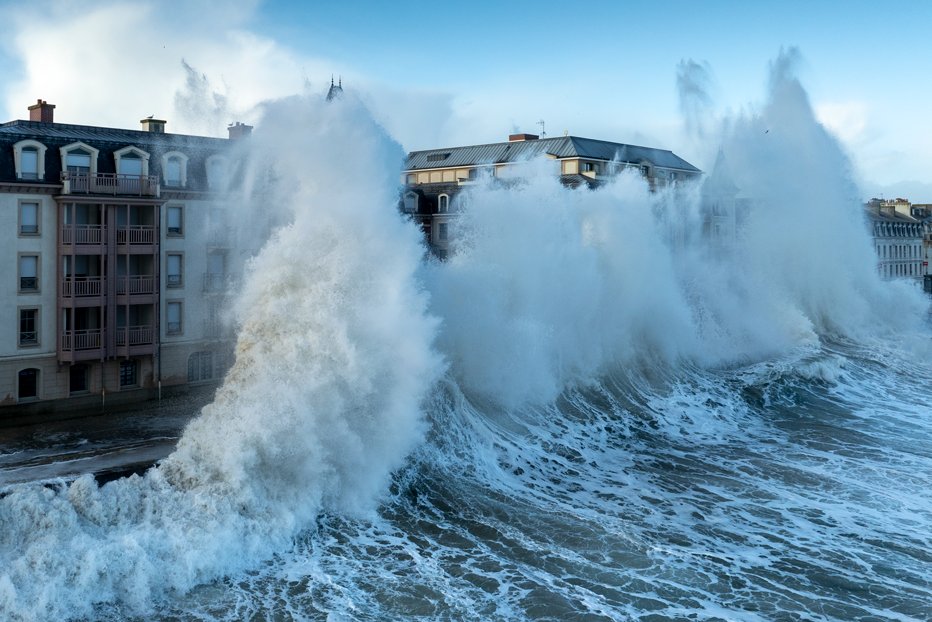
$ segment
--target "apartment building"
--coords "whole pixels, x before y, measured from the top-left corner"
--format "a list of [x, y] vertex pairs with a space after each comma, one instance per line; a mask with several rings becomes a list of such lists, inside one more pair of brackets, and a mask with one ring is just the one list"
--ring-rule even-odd
[[926, 260], [923, 245], [923, 221], [914, 212], [912, 205], [905, 199], [884, 200], [875, 198], [870, 200], [865, 208], [875, 246], [878, 273], [884, 278], [910, 278], [921, 279], [926, 271]]
[[218, 378], [229, 358], [230, 340], [220, 315], [235, 279], [229, 244], [225, 196], [232, 140], [247, 136], [251, 127], [239, 124], [230, 127], [230, 140], [167, 133], [165, 120], [145, 118], [138, 131], [56, 123], [53, 105], [41, 100], [28, 108], [30, 119], [0, 123], [0, 234], [8, 268], [0, 280], [0, 418], [12, 412], [62, 410], [92, 403], [109, 395], [124, 399], [149, 397], [161, 387], [209, 381]]
[[672, 152], [665, 150], [572, 136], [542, 138], [537, 135], [522, 133], [510, 135], [507, 142], [416, 151], [408, 155], [401, 182], [405, 185], [401, 209], [420, 224], [433, 252], [441, 257], [446, 256], [450, 246], [449, 232], [450, 222], [455, 216], [456, 195], [483, 175], [500, 177], [507, 171], [542, 156], [555, 162], [555, 171], [564, 185], [595, 187], [623, 170], [634, 169], [644, 176], [652, 190], [698, 177], [701, 171]]

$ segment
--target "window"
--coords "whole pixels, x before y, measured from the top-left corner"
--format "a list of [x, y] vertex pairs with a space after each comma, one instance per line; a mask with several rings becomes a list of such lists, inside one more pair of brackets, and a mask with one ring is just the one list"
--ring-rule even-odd
[[168, 206], [166, 214], [167, 226], [167, 232], [169, 236], [179, 236], [183, 235], [183, 210], [182, 206]]
[[24, 236], [31, 236], [38, 235], [39, 231], [39, 203], [30, 201], [24, 201], [19, 204], [19, 235]]
[[119, 158], [119, 172], [121, 175], [136, 176], [141, 176], [143, 173], [142, 158], [135, 154], [126, 154]]
[[441, 194], [438, 198], [438, 213], [447, 213], [449, 210], [449, 196], [445, 194]]
[[181, 171], [181, 162], [180, 158], [174, 157], [167, 160], [167, 163], [165, 173], [165, 182], [167, 186], [177, 187], [182, 185], [181, 178], [182, 180]]
[[149, 175], [149, 154], [146, 152], [134, 146], [128, 146], [121, 149], [114, 151], [113, 156], [115, 160], [116, 170], [119, 175], [125, 176], [131, 178], [137, 178]]
[[35, 140], [28, 139], [14, 143], [14, 162], [16, 169], [18, 179], [30, 181], [35, 180], [44, 180], [45, 172], [45, 160], [46, 146]]
[[34, 148], [27, 148], [22, 150], [20, 157], [20, 179], [29, 180], [34, 180], [38, 179], [38, 151]]
[[187, 169], [188, 157], [183, 153], [176, 151], [171, 151], [164, 154], [161, 159], [163, 177], [165, 185], [169, 187], [185, 187], [187, 184]]
[[205, 291], [211, 292], [222, 291], [226, 289], [228, 282], [226, 271], [226, 253], [223, 251], [215, 251], [208, 254], [207, 259], [207, 266], [208, 270], [205, 277]]
[[89, 173], [91, 169], [91, 154], [82, 149], [76, 149], [69, 152], [66, 157], [66, 171], [73, 173]]
[[180, 254], [168, 254], [166, 257], [166, 286], [169, 288], [178, 288], [183, 286], [183, 256]]
[[30, 399], [34, 399], [38, 397], [39, 376], [39, 370], [34, 368], [21, 370], [18, 374], [18, 399], [23, 400]]
[[89, 367], [85, 364], [74, 364], [70, 366], [69, 375], [69, 390], [71, 394], [87, 392], [89, 388], [88, 378], [89, 374]]
[[20, 292], [35, 292], [39, 291], [38, 271], [38, 255], [19, 255], [19, 288]]
[[120, 387], [129, 387], [137, 385], [137, 361], [131, 359], [120, 361], [119, 376]]
[[189, 356], [188, 365], [188, 382], [197, 382], [213, 379], [214, 366], [213, 353], [209, 351], [194, 352]]
[[18, 340], [19, 346], [35, 346], [39, 344], [38, 335], [38, 314], [39, 310], [36, 308], [30, 308], [26, 309], [20, 309], [19, 316], [19, 338]]
[[448, 223], [438, 223], [438, 239], [445, 242], [448, 238]]
[[228, 180], [227, 178], [228, 164], [225, 158], [221, 156], [212, 156], [207, 159], [206, 168], [208, 187], [213, 190], [221, 190], [225, 189]]
[[418, 195], [414, 192], [407, 192], [404, 196], [404, 211], [410, 213], [414, 213], [418, 211]]
[[179, 301], [174, 301], [166, 303], [166, 333], [170, 335], [177, 335], [182, 333], [182, 303]]

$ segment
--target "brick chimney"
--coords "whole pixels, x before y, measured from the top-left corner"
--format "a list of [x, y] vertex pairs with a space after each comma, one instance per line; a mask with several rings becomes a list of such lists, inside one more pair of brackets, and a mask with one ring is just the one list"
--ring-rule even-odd
[[165, 129], [166, 121], [153, 118], [154, 117], [149, 117], [139, 120], [142, 126], [142, 130], [153, 133], [164, 133]]
[[240, 122], [236, 122], [228, 127], [229, 139], [232, 140], [248, 137], [251, 133], [253, 126], [247, 125]]
[[30, 115], [30, 121], [34, 121], [46, 123], [53, 123], [54, 110], [56, 106], [48, 103], [44, 100], [38, 99], [36, 104], [29, 106], [28, 108]]
[[518, 142], [534, 140], [538, 140], [540, 136], [526, 133], [520, 133], [518, 134], [511, 134], [508, 138], [509, 142]]

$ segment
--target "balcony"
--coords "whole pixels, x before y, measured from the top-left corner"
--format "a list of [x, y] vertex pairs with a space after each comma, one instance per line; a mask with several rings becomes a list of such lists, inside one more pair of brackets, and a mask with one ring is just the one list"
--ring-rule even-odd
[[61, 173], [61, 179], [63, 183], [63, 194], [77, 194], [114, 195], [150, 197], [157, 197], [160, 193], [158, 176], [150, 175], [125, 175], [110, 173], [66, 172]]
[[116, 330], [116, 343], [117, 347], [143, 345], [149, 345], [154, 343], [155, 337], [155, 331], [153, 326], [149, 325], [142, 325], [138, 326], [118, 327]]
[[94, 277], [82, 277], [66, 278], [61, 281], [61, 296], [64, 298], [87, 297], [100, 296], [102, 292], [103, 279], [97, 275]]
[[155, 227], [151, 225], [132, 225], [128, 226], [122, 226], [117, 229], [117, 244], [123, 245], [127, 244], [136, 245], [151, 245], [155, 243], [156, 237]]
[[61, 241], [63, 245], [100, 245], [103, 240], [103, 226], [95, 224], [64, 224], [61, 228]]
[[61, 335], [61, 351], [66, 352], [92, 350], [99, 350], [102, 346], [102, 331], [99, 329], [88, 329], [84, 330], [63, 331]]
[[151, 295], [156, 293], [156, 278], [151, 275], [135, 275], [133, 276], [121, 276], [117, 278], [116, 289], [117, 295]]

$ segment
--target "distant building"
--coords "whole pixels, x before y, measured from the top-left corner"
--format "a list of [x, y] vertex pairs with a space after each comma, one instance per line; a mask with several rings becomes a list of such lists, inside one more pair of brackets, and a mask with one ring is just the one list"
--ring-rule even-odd
[[531, 134], [513, 134], [507, 142], [416, 151], [408, 155], [402, 180], [405, 186], [401, 209], [420, 224], [432, 250], [439, 256], [445, 256], [450, 246], [449, 232], [450, 220], [454, 217], [456, 198], [464, 189], [483, 175], [498, 177], [506, 170], [538, 157], [546, 157], [557, 164], [561, 182], [570, 187], [586, 186], [595, 187], [622, 170], [634, 169], [644, 176], [652, 190], [681, 181], [697, 178], [701, 171], [672, 152], [665, 150], [571, 136], [544, 138]]
[[[229, 249], [226, 203], [222, 200], [229, 168], [229, 140], [166, 133], [166, 122], [150, 117], [142, 120], [140, 131], [54, 123], [54, 106], [41, 100], [29, 107], [30, 119], [0, 123], [0, 217], [5, 221], [0, 233], [7, 270], [0, 283], [0, 405], [27, 405], [37, 411], [51, 401], [69, 399], [73, 406], [111, 396], [149, 396], [155, 387], [208, 381], [220, 377], [231, 347], [221, 319], [227, 291], [235, 279]], [[250, 126], [237, 123], [229, 128], [231, 140], [249, 135]]]
[[874, 198], [869, 201], [865, 208], [869, 222], [877, 256], [877, 268], [880, 276], [887, 279], [898, 278], [908, 278], [921, 279], [926, 272], [926, 257], [923, 245], [923, 221], [913, 215], [912, 205], [905, 199], [886, 200]]

